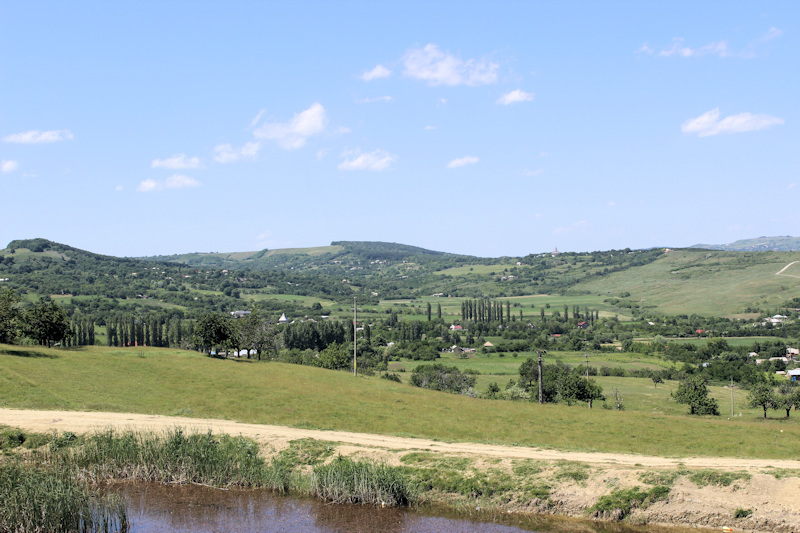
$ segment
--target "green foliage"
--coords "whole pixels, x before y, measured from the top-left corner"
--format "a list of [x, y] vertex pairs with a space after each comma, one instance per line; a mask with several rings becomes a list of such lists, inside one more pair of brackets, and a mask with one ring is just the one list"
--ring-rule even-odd
[[699, 376], [690, 376], [681, 381], [672, 396], [675, 401], [679, 403], [690, 405], [690, 414], [707, 415], [719, 415], [719, 409], [717, 401], [713, 398], [710, 398], [707, 386], [705, 380]]
[[573, 461], [558, 461], [557, 464], [558, 471], [555, 477], [560, 480], [568, 479], [580, 484], [584, 484], [589, 477], [591, 472], [591, 467], [585, 463]]
[[23, 319], [23, 329], [26, 335], [32, 338], [42, 345], [50, 346], [55, 342], [61, 341], [69, 336], [71, 332], [70, 324], [66, 313], [54, 302], [43, 297], [35, 306], [25, 312]]
[[73, 471], [67, 468], [39, 467], [24, 466], [17, 462], [0, 462], [0, 531], [29, 532], [70, 532], [75, 531], [88, 532], [126, 531], [129, 525], [125, 509], [119, 499], [113, 496], [97, 497], [78, 481]]
[[21, 299], [12, 289], [3, 289], [0, 293], [0, 343], [12, 343], [19, 334], [20, 324], [20, 312], [18, 305]]
[[359, 462], [338, 455], [331, 463], [315, 467], [311, 476], [311, 493], [321, 499], [335, 503], [366, 504], [382, 506], [391, 506], [408, 505], [416, 501], [416, 489], [400, 469], [381, 464], [377, 464], [365, 461]]
[[588, 511], [591, 516], [598, 518], [609, 518], [617, 520], [621, 520], [631, 513], [632, 510], [637, 508], [644, 509], [653, 503], [667, 498], [670, 492], [670, 488], [665, 486], [657, 486], [647, 490], [643, 490], [639, 487], [634, 487], [630, 489], [618, 490], [600, 498]]
[[739, 480], [747, 481], [751, 478], [750, 474], [743, 472], [736, 472], [713, 470], [701, 470], [690, 473], [688, 479], [700, 488], [709, 485], [723, 487], [727, 487]]
[[431, 365], [420, 365], [415, 368], [409, 382], [415, 386], [428, 389], [443, 391], [454, 393], [462, 393], [474, 387], [476, 382], [476, 378], [461, 371], [456, 366], [449, 366], [439, 363], [435, 363]]
[[752, 509], [748, 509], [738, 508], [734, 511], [734, 517], [735, 519], [739, 519], [748, 517], [753, 514], [753, 510]]
[[749, 407], [760, 407], [763, 411], [764, 418], [767, 418], [767, 410], [771, 408], [780, 407], [776, 400], [774, 392], [771, 386], [765, 383], [759, 383], [752, 386], [749, 392], [747, 401]]
[[677, 479], [690, 473], [684, 469], [677, 469], [679, 470], [661, 471], [655, 471], [651, 470], [640, 474], [638, 479], [642, 482], [651, 485], [657, 485], [672, 486]]
[[193, 332], [195, 343], [203, 352], [209, 352], [222, 345], [230, 339], [233, 333], [231, 322], [227, 319], [216, 313], [208, 313], [199, 317], [195, 323]]
[[399, 383], [403, 382], [402, 381], [400, 376], [394, 373], [382, 373], [380, 377], [387, 380], [392, 381]]

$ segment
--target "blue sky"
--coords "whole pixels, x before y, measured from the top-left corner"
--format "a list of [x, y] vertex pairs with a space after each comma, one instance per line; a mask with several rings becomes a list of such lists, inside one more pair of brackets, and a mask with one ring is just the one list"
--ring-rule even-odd
[[0, 247], [14, 239], [41, 237], [100, 253], [122, 256], [320, 246], [336, 240], [378, 240], [481, 256], [521, 255], [549, 250], [578, 251], [720, 243], [764, 235], [798, 235], [800, 223], [800, 2], [412, 2], [224, 2], [220, 1], [54, 2], [0, 0]]

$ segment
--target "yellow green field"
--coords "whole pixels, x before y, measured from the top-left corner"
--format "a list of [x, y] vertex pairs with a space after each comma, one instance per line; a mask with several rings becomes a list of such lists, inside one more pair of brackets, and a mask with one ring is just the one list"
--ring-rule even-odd
[[[170, 349], [94, 347], [70, 350], [2, 345], [0, 349], [0, 406], [23, 408], [114, 411], [230, 419], [237, 421], [431, 438], [449, 441], [489, 442], [574, 450], [587, 450], [672, 456], [721, 456], [774, 458], [793, 457], [800, 453], [800, 428], [794, 419], [762, 419], [753, 411], [743, 411], [741, 417], [692, 417], [664, 407], [670, 384], [663, 385], [651, 393], [646, 380], [623, 379], [602, 384], [621, 388], [628, 410], [619, 412], [605, 409], [479, 399], [429, 391], [372, 377], [354, 377], [348, 373], [285, 364], [212, 359], [196, 353]], [[715, 389], [712, 394], [720, 398], [722, 413], [726, 413], [724, 389]]]

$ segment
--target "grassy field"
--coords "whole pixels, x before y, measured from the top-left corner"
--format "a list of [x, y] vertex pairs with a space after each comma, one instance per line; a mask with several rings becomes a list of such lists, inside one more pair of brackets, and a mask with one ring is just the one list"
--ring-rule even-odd
[[[800, 253], [774, 252], [750, 253], [734, 252], [710, 254], [704, 251], [686, 251], [678, 250], [666, 254], [657, 261], [641, 267], [607, 275], [601, 278], [576, 285], [570, 290], [612, 295], [627, 291], [642, 305], [657, 307], [659, 312], [667, 314], [679, 314], [728, 315], [742, 312], [749, 306], [764, 308], [776, 306], [800, 294], [800, 278], [775, 274], [792, 262], [800, 260]], [[791, 266], [784, 274], [794, 272]]]
[[[193, 352], [153, 348], [112, 348], [96, 347], [68, 350], [0, 345], [0, 406], [21, 408], [117, 411], [230, 419], [246, 422], [424, 437], [452, 441], [487, 442], [566, 449], [650, 454], [680, 457], [697, 455], [778, 458], [800, 455], [800, 425], [793, 419], [761, 419], [756, 412], [744, 411], [742, 417], [692, 417], [664, 407], [670, 384], [651, 391], [646, 380], [601, 381], [604, 387], [616, 385], [623, 391], [627, 410], [622, 412], [582, 406], [544, 405], [527, 402], [490, 401], [429, 391], [372, 377], [354, 377], [348, 373], [284, 364], [212, 359]], [[724, 400], [724, 388], [713, 392]]]

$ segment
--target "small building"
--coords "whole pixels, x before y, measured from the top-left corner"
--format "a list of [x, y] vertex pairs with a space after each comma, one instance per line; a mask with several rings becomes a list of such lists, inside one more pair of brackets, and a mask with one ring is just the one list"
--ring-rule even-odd
[[458, 331], [463, 330], [463, 327], [460, 325], [455, 324], [451, 325], [449, 329], [452, 331]]
[[288, 323], [288, 320], [284, 313], [282, 313], [281, 317], [280, 317], [278, 322], [279, 324], [283, 324]]
[[789, 370], [787, 372], [788, 379], [792, 381], [800, 381], [800, 368]]

